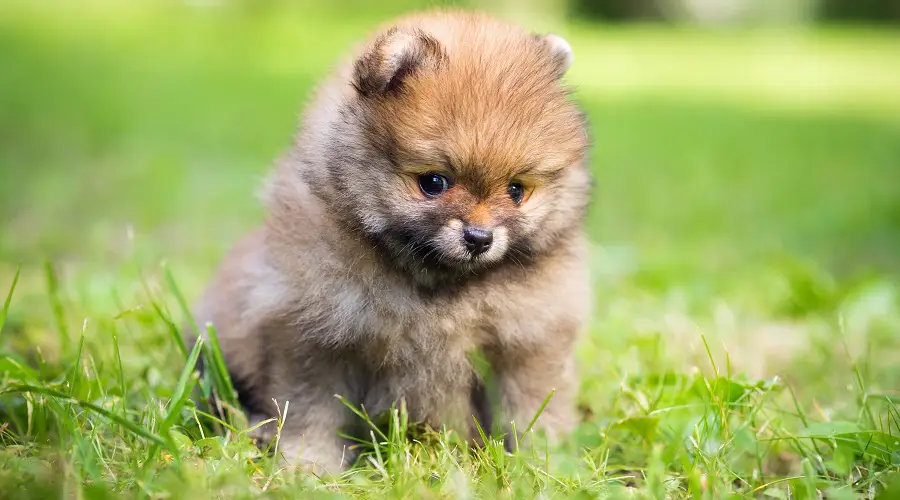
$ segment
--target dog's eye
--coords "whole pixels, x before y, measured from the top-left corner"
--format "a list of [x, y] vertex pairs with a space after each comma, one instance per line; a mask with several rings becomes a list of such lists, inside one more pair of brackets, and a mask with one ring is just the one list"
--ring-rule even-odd
[[517, 205], [521, 204], [524, 198], [525, 194], [525, 190], [523, 184], [517, 181], [514, 181], [509, 184], [507, 191], [510, 197]]
[[450, 187], [450, 183], [446, 176], [433, 173], [427, 173], [419, 176], [418, 183], [420, 188], [424, 194], [430, 197], [435, 197], [440, 195], [447, 191]]

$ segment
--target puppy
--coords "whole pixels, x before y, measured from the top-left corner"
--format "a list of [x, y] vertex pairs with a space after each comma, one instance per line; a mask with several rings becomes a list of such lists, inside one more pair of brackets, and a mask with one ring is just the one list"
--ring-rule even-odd
[[[592, 186], [585, 159], [589, 143], [585, 120], [560, 80], [574, 58], [569, 45], [559, 36], [534, 34], [481, 14], [439, 11], [401, 18], [369, 41], [319, 89], [304, 116], [294, 144], [279, 162], [265, 185], [266, 222], [233, 247], [194, 310], [196, 321], [216, 327], [223, 353], [243, 405], [254, 422], [278, 415], [274, 401], [290, 403], [279, 443], [287, 458], [314, 464], [321, 472], [341, 472], [353, 462], [338, 431], [360, 420], [334, 396], [339, 395], [375, 414], [404, 399], [411, 418], [435, 427], [444, 426], [473, 437], [473, 417], [524, 430], [550, 394], [554, 394], [536, 424], [553, 439], [574, 425], [573, 396], [577, 390], [572, 347], [588, 313], [591, 298], [582, 225]], [[468, 355], [479, 349], [490, 362], [500, 395], [493, 414], [486, 414], [482, 387]]]

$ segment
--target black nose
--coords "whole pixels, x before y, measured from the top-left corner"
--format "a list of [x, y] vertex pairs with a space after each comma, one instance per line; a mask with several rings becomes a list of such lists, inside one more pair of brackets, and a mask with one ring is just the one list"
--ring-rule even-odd
[[468, 227], [464, 229], [463, 236], [466, 247], [473, 256], [479, 255], [487, 251], [491, 246], [493, 239], [492, 231], [474, 227]]

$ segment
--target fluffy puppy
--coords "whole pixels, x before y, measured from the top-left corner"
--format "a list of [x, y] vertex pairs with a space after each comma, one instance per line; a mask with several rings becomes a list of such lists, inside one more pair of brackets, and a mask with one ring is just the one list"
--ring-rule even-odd
[[[214, 324], [240, 398], [254, 421], [277, 415], [273, 400], [290, 402], [280, 443], [288, 460], [298, 458], [335, 473], [352, 463], [338, 431], [355, 423], [354, 416], [334, 395], [341, 395], [375, 415], [403, 398], [412, 419], [434, 426], [445, 425], [464, 434], [473, 433], [472, 416], [524, 429], [552, 391], [556, 391], [536, 425], [556, 437], [573, 426], [575, 390], [573, 344], [588, 312], [590, 294], [582, 226], [592, 184], [584, 160], [589, 143], [585, 121], [559, 80], [572, 62], [571, 47], [559, 36], [534, 34], [481, 14], [441, 11], [401, 18], [369, 41], [319, 89], [303, 117], [299, 134], [267, 182], [264, 199], [268, 210], [267, 222], [234, 246], [194, 310], [196, 320]], [[484, 412], [483, 390], [467, 354], [479, 348], [489, 360], [501, 395], [491, 416]]]

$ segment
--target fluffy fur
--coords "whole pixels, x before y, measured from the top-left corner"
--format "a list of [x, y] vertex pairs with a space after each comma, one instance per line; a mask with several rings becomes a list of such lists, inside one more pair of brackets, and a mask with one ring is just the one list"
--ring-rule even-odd
[[[274, 401], [291, 401], [280, 444], [287, 458], [313, 462], [326, 471], [337, 472], [352, 463], [338, 429], [354, 425], [356, 417], [334, 397], [338, 394], [376, 414], [403, 398], [412, 418], [434, 426], [444, 425], [471, 435], [473, 417], [525, 428], [552, 390], [556, 392], [537, 425], [557, 437], [573, 426], [574, 365], [571, 349], [588, 311], [590, 295], [582, 224], [592, 185], [584, 161], [589, 142], [584, 120], [559, 80], [572, 61], [570, 46], [558, 36], [533, 34], [484, 15], [457, 12], [436, 12], [399, 19], [368, 42], [319, 89], [304, 116], [293, 146], [279, 162], [265, 189], [268, 220], [234, 247], [195, 308], [196, 320], [216, 326], [227, 364], [252, 421], [276, 415]], [[491, 363], [501, 395], [495, 416], [486, 413], [480, 383], [467, 355], [480, 348]], [[488, 230], [495, 238], [487, 251], [474, 257], [467, 252], [462, 235], [467, 225]], [[453, 181], [449, 190], [438, 197], [427, 197], [418, 186], [418, 175], [436, 171]], [[526, 194], [520, 206], [506, 192], [511, 181], [521, 182]]]

